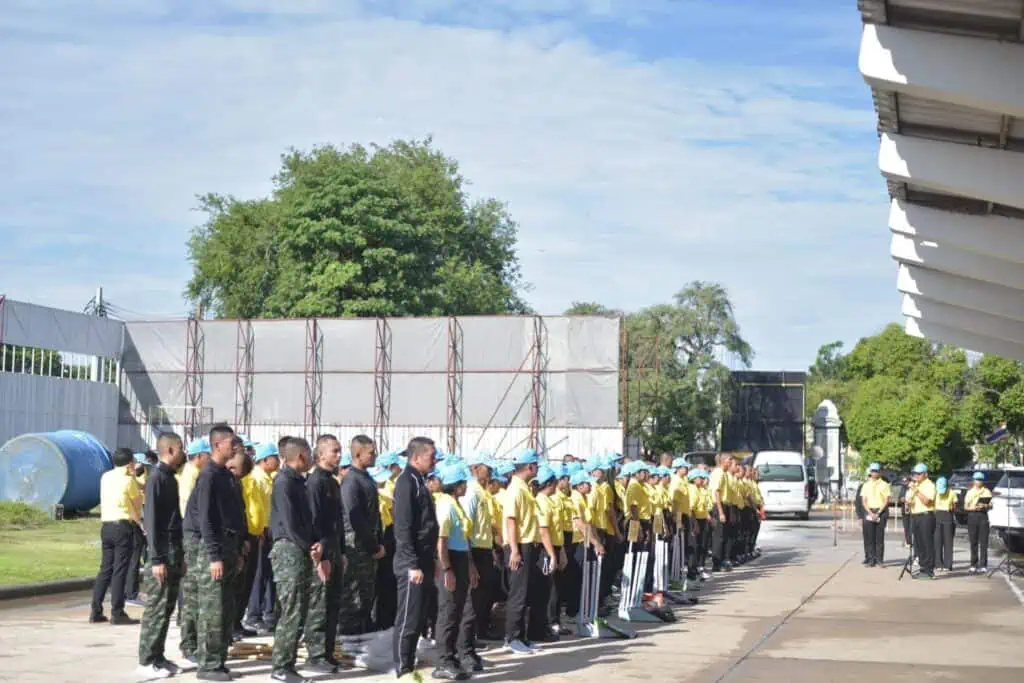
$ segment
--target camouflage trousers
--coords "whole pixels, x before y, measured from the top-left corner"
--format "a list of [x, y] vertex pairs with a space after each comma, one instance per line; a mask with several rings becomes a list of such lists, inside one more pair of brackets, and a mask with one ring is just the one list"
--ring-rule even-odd
[[199, 582], [198, 577], [198, 567], [202, 546], [201, 542], [193, 539], [186, 534], [183, 544], [185, 568], [185, 572], [180, 585], [180, 591], [182, 598], [180, 617], [180, 649], [184, 656], [194, 657], [198, 649]]
[[204, 546], [198, 551], [198, 562], [196, 566], [198, 586], [198, 618], [197, 627], [198, 645], [196, 656], [199, 671], [211, 671], [225, 667], [228, 650], [231, 643], [234, 596], [234, 578], [237, 561], [234, 544], [228, 539], [223, 548], [223, 573], [221, 579], [214, 579], [210, 572], [211, 562]]
[[147, 597], [146, 604], [140, 627], [139, 648], [139, 662], [143, 667], [163, 660], [165, 656], [165, 644], [171, 617], [175, 609], [184, 568], [184, 551], [182, 546], [172, 544], [168, 551], [166, 566], [166, 578], [161, 584], [153, 577], [151, 562], [144, 569], [144, 590]]
[[329, 560], [332, 566], [331, 573], [327, 581], [323, 583], [314, 570], [310, 579], [308, 595], [308, 606], [304, 638], [309, 658], [313, 661], [334, 660], [334, 645], [338, 632], [338, 621], [342, 595], [343, 573], [341, 560], [340, 543], [336, 543], [332, 548], [325, 548], [324, 557]]
[[274, 634], [272, 657], [272, 670], [276, 672], [293, 669], [296, 665], [299, 636], [303, 633], [305, 620], [309, 602], [309, 588], [312, 575], [312, 561], [307, 551], [300, 548], [288, 540], [281, 539], [275, 542], [271, 551], [270, 557], [276, 589], [279, 613]]
[[375, 595], [377, 572], [377, 562], [372, 556], [361, 549], [354, 547], [354, 543], [347, 546], [345, 553], [348, 565], [343, 580], [341, 607], [339, 617], [339, 632], [344, 635], [358, 635], [372, 631], [371, 618]]

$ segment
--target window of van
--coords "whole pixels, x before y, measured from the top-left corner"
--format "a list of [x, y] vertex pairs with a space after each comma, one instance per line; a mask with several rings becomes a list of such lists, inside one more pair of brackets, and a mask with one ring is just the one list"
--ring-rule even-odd
[[796, 483], [804, 481], [804, 469], [803, 465], [797, 464], [759, 464], [757, 467], [761, 482], [787, 482]]
[[996, 486], [998, 488], [1019, 490], [1024, 492], [1024, 472], [1014, 472], [1012, 473], [1006, 472], [999, 480]]

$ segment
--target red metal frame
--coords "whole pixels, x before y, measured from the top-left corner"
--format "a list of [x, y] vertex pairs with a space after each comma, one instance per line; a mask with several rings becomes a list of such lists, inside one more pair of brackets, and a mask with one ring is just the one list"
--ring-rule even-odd
[[460, 443], [459, 435], [461, 431], [462, 419], [463, 391], [463, 335], [461, 325], [457, 317], [451, 316], [448, 321], [448, 332], [447, 391], [447, 449], [449, 453], [457, 453]]
[[306, 319], [306, 351], [305, 416], [304, 433], [307, 440], [312, 444], [316, 437], [320, 425], [323, 388], [323, 338], [316, 318]]
[[191, 441], [197, 438], [202, 427], [201, 422], [200, 410], [202, 399], [202, 374], [204, 362], [204, 340], [200, 320], [196, 317], [190, 317], [187, 322], [186, 331], [185, 388], [186, 405], [185, 428], [187, 438]]
[[254, 333], [251, 321], [247, 320], [238, 320], [236, 354], [236, 369], [235, 374], [236, 382], [234, 424], [235, 428], [247, 434], [251, 431], [253, 396], [254, 354]]
[[545, 427], [546, 381], [547, 359], [546, 355], [547, 341], [547, 329], [542, 316], [534, 316], [534, 344], [532, 352], [532, 358], [533, 364], [531, 397], [532, 401], [529, 438], [528, 439], [529, 447], [539, 451], [543, 450], [543, 439], [542, 432]]
[[385, 452], [389, 449], [388, 434], [390, 422], [392, 350], [392, 337], [390, 325], [386, 318], [377, 318], [376, 324], [375, 366], [374, 379], [374, 412], [373, 416], [374, 436], [377, 447], [380, 451]]
[[5, 311], [6, 295], [0, 294], [0, 346], [4, 345], [4, 335], [5, 315]]

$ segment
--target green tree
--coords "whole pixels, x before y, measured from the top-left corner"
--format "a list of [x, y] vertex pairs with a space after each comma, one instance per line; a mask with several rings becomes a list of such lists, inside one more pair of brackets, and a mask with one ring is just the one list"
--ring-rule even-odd
[[186, 294], [218, 316], [253, 318], [264, 317], [454, 315], [529, 312], [521, 296], [525, 290], [516, 253], [517, 227], [503, 204], [493, 199], [470, 201], [456, 162], [434, 148], [430, 141], [397, 141], [386, 147], [318, 147], [308, 152], [293, 151], [283, 156], [272, 197], [247, 201], [210, 194], [199, 199], [208, 221], [194, 230], [188, 246], [194, 272]]
[[576, 315], [585, 316], [620, 317], [625, 315], [623, 312], [615, 309], [609, 308], [599, 303], [593, 302], [584, 302], [574, 301], [564, 314], [568, 316]]
[[0, 366], [8, 372], [57, 377], [63, 377], [68, 369], [65, 365], [59, 352], [38, 348], [4, 344], [0, 348], [2, 355]]
[[841, 340], [822, 345], [818, 350], [815, 362], [808, 370], [808, 381], [813, 382], [824, 382], [841, 381], [846, 378], [849, 358], [841, 352], [844, 345]]

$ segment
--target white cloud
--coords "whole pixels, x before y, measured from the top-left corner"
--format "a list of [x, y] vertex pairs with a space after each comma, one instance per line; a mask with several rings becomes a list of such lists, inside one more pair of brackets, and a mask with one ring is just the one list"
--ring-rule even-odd
[[[0, 40], [0, 77], [5, 93], [0, 109], [0, 158], [13, 161], [0, 169], [0, 234], [15, 252], [0, 259], [0, 287], [13, 297], [77, 308], [103, 283], [111, 299], [138, 311], [177, 312], [188, 269], [182, 244], [196, 221], [194, 194], [214, 191], [250, 196], [267, 192], [281, 152], [290, 146], [375, 141], [431, 134], [445, 151], [459, 159], [475, 193], [506, 199], [521, 225], [521, 255], [533, 302], [542, 312], [558, 312], [573, 299], [596, 300], [627, 309], [665, 300], [690, 279], [718, 280], [732, 290], [745, 331], [767, 365], [806, 366], [818, 344], [836, 338], [852, 339], [898, 313], [888, 261], [883, 187], [873, 167], [874, 150], [836, 140], [874, 127], [866, 95], [858, 110], [828, 102], [845, 85], [826, 70], [720, 66], [680, 60], [644, 62], [627, 53], [601, 51], [565, 21], [539, 21], [524, 29], [452, 27], [366, 16], [367, 3], [281, 0], [233, 1], [236, 9], [265, 13], [264, 21], [231, 26], [220, 23], [232, 3], [223, 0], [205, 21], [155, 22], [172, 8], [152, 3], [140, 15], [128, 0], [105, 0], [106, 10], [58, 19], [29, 8], [8, 12], [0, 27], [31, 40]], [[519, 19], [549, 10], [615, 16], [625, 5], [595, 0], [491, 2], [493, 12]], [[429, 18], [468, 7], [458, 0], [401, 2], [405, 14]], [[788, 320], [818, 320], [795, 341]], [[664, 12], [664, 3], [653, 0], [639, 7]], [[76, 250], [68, 261], [62, 245]]]

